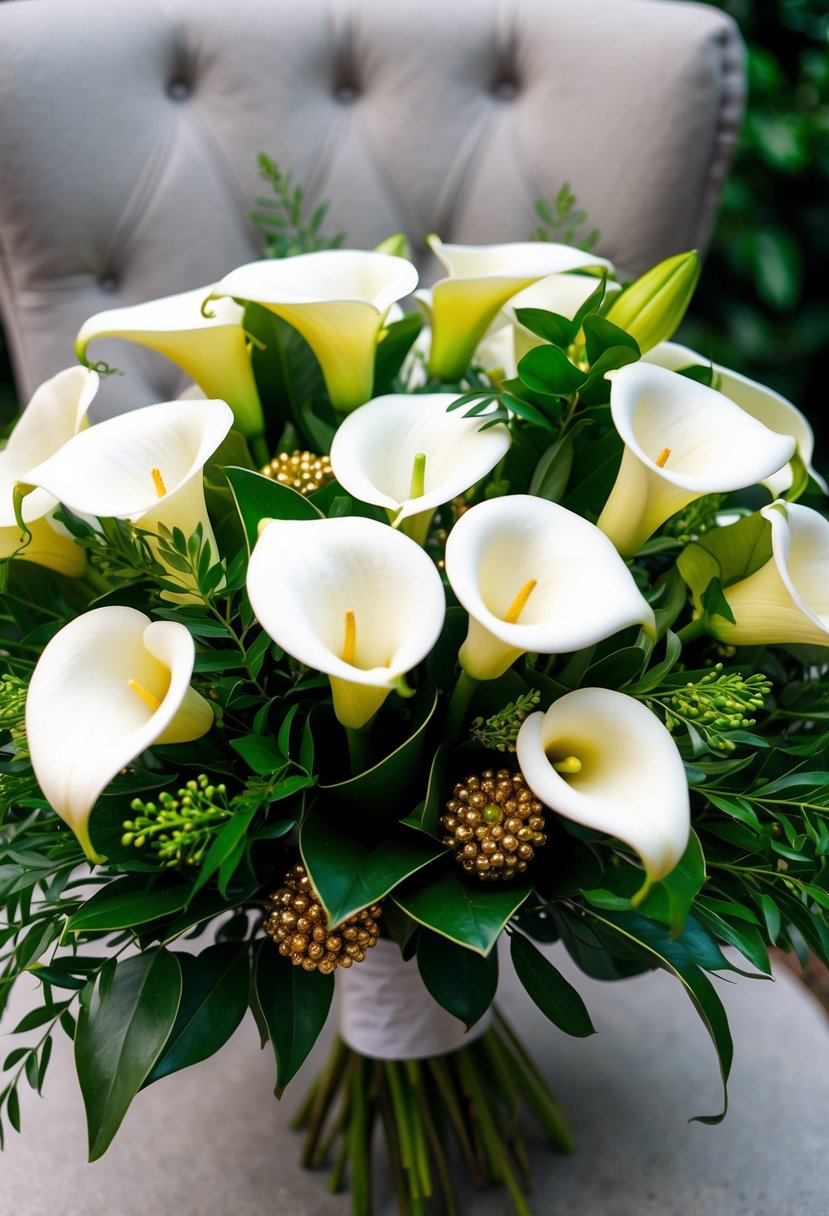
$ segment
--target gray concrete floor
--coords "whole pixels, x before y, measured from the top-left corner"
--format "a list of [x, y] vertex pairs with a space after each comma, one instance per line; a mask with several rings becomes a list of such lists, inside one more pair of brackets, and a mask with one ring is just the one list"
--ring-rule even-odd
[[[829, 1111], [829, 1024], [819, 1004], [786, 970], [773, 983], [740, 979], [733, 984], [716, 981], [729, 1012], [736, 1045], [729, 1116], [717, 1129], [686, 1122], [691, 1115], [719, 1110], [719, 1077], [715, 1059], [703, 1028], [678, 982], [663, 973], [611, 985], [585, 979], [556, 947], [554, 959], [583, 993], [599, 1033], [588, 1040], [572, 1041], [551, 1028], [508, 974], [499, 999], [571, 1115], [578, 1148], [570, 1159], [554, 1155], [535, 1143], [531, 1155], [538, 1186], [532, 1199], [533, 1216], [828, 1216], [829, 1194], [824, 1167]], [[279, 1104], [272, 1099], [273, 1065], [269, 1050], [261, 1054], [253, 1025], [247, 1021], [220, 1055], [139, 1095], [105, 1159], [86, 1165], [84, 1117], [67, 1040], [58, 1044], [42, 1100], [24, 1094], [22, 1136], [11, 1135], [0, 1161], [0, 1216], [321, 1216], [348, 1216], [348, 1197], [328, 1195], [323, 1175], [301, 1171], [295, 1163], [300, 1141], [286, 1126], [310, 1075], [309, 1064]], [[503, 1192], [463, 1193], [463, 1216], [504, 1216], [510, 1209]], [[377, 1190], [377, 1216], [392, 1216], [394, 1206], [383, 1178]]]

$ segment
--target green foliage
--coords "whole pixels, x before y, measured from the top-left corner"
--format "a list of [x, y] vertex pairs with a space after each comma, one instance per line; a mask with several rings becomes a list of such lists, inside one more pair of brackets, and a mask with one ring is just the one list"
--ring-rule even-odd
[[579, 230], [589, 221], [586, 210], [578, 206], [578, 199], [571, 189], [569, 183], [565, 182], [558, 190], [552, 203], [542, 198], [536, 200], [535, 209], [539, 222], [532, 234], [532, 239], [543, 241], [552, 241], [576, 246], [585, 250], [592, 249], [600, 237], [599, 229], [593, 228], [585, 234], [579, 235]]
[[829, 233], [825, 224], [824, 201], [829, 189], [829, 51], [826, 44], [829, 19], [824, 0], [713, 0], [737, 20], [748, 46], [748, 108], [697, 296], [679, 339], [713, 359], [774, 387], [805, 411], [818, 431], [824, 464], [829, 452], [829, 434], [823, 421], [822, 360], [829, 338], [829, 307], [824, 290], [829, 266]]
[[321, 230], [328, 210], [327, 202], [319, 203], [308, 216], [304, 190], [294, 182], [292, 171], [283, 171], [275, 161], [265, 153], [260, 153], [258, 159], [260, 175], [272, 190], [272, 194], [256, 198], [257, 210], [252, 213], [250, 219], [265, 235], [264, 257], [278, 258], [339, 247], [344, 239], [344, 232], [328, 238]]

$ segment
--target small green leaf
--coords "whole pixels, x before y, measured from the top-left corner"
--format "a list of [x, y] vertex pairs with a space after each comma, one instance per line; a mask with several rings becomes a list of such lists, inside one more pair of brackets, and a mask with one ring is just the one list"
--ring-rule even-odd
[[322, 518], [321, 513], [301, 494], [289, 487], [248, 469], [229, 467], [224, 470], [231, 488], [244, 528], [249, 551], [255, 546], [260, 522], [264, 519], [312, 520]]
[[420, 975], [429, 992], [439, 1005], [463, 1023], [468, 1030], [486, 1012], [494, 998], [498, 980], [498, 965], [497, 950], [484, 956], [450, 943], [443, 936], [421, 930], [417, 945], [417, 963]]
[[87, 1116], [90, 1162], [100, 1158], [110, 1144], [130, 1104], [161, 1053], [176, 1019], [182, 988], [181, 971], [176, 956], [160, 947], [119, 962], [105, 996], [97, 987], [88, 1010], [81, 1008], [75, 1041], [75, 1060]]
[[510, 939], [511, 957], [518, 977], [528, 994], [545, 1016], [567, 1034], [577, 1037], [585, 1037], [595, 1033], [588, 1011], [579, 993], [529, 939], [515, 930]]
[[573, 341], [580, 326], [574, 324], [572, 320], [550, 311], [538, 308], [517, 308], [514, 313], [518, 322], [531, 332], [545, 341], [563, 349], [567, 348]]
[[576, 367], [558, 347], [549, 345], [533, 348], [520, 361], [517, 368], [520, 379], [531, 391], [550, 396], [570, 396], [576, 393], [587, 380], [588, 373]]
[[275, 1092], [278, 1098], [301, 1066], [317, 1039], [326, 1021], [334, 991], [333, 975], [325, 976], [316, 971], [308, 972], [281, 956], [271, 941], [264, 941], [257, 952], [254, 971], [254, 996], [258, 1024], [270, 1039], [276, 1056], [277, 1076]]
[[719, 577], [711, 579], [700, 597], [700, 602], [704, 610], [709, 616], [718, 615], [733, 624], [736, 623], [735, 618], [726, 598]]
[[248, 735], [230, 741], [230, 745], [243, 759], [254, 773], [265, 776], [269, 775], [279, 769], [286, 767], [288, 761], [272, 738], [260, 735]]

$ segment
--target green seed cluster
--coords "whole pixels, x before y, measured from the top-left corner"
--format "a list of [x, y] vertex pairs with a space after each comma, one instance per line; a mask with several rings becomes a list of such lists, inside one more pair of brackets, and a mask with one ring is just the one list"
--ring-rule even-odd
[[470, 728], [471, 738], [485, 747], [503, 752], [515, 752], [516, 738], [521, 725], [526, 718], [539, 704], [541, 693], [537, 690], [533, 689], [504, 707], [500, 712], [486, 720], [480, 717], [473, 720]]
[[[723, 732], [750, 728], [756, 725], [756, 718], [749, 715], [763, 709], [765, 701], [771, 690], [771, 682], [762, 674], [755, 674], [744, 679], [739, 672], [723, 673], [723, 663], [717, 663], [714, 668], [695, 683], [689, 683], [666, 699], [666, 725], [669, 730], [675, 729], [682, 721], [689, 722], [710, 736]], [[733, 751], [735, 744], [727, 738], [715, 738], [712, 743], [720, 751]]]
[[120, 842], [125, 846], [150, 847], [158, 854], [159, 862], [168, 867], [199, 864], [216, 833], [232, 813], [228, 803], [226, 786], [222, 784], [212, 785], [205, 774], [200, 774], [196, 779], [188, 781], [174, 796], [166, 791], [159, 794], [157, 802], [146, 802], [137, 797], [129, 804], [136, 817], [123, 823], [124, 833]]
[[28, 689], [27, 683], [18, 677], [10, 674], [4, 674], [0, 679], [0, 729], [9, 730], [14, 735], [23, 731], [25, 716], [25, 706]]
[[722, 506], [727, 496], [723, 493], [715, 493], [696, 499], [683, 510], [668, 520], [664, 527], [664, 531], [684, 545], [691, 543], [716, 525], [716, 514]]

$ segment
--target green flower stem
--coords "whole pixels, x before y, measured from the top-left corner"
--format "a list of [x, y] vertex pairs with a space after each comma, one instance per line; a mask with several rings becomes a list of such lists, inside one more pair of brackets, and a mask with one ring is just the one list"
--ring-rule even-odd
[[707, 624], [705, 614], [695, 619], [678, 631], [677, 636], [683, 646], [707, 633]]
[[365, 771], [370, 767], [370, 743], [368, 729], [357, 729], [345, 726], [346, 735], [348, 746], [350, 770], [352, 778]]
[[456, 1133], [466, 1163], [475, 1185], [480, 1188], [484, 1185], [484, 1180], [479, 1162], [470, 1139], [465, 1118], [457, 1099], [457, 1091], [448, 1065], [443, 1057], [434, 1057], [427, 1061], [429, 1069], [436, 1083], [445, 1110]]
[[374, 1110], [368, 1099], [370, 1061], [361, 1057], [352, 1079], [352, 1111], [347, 1134], [351, 1168], [351, 1190], [352, 1216], [371, 1216], [371, 1133]]
[[464, 719], [470, 702], [479, 682], [468, 675], [462, 669], [451, 695], [447, 711], [446, 729], [447, 739], [451, 742], [457, 741], [461, 735]]
[[496, 1025], [500, 1034], [500, 1046], [508, 1050], [511, 1065], [516, 1071], [516, 1081], [520, 1094], [544, 1128], [555, 1148], [565, 1154], [571, 1153], [574, 1147], [572, 1135], [553, 1093], [539, 1077], [536, 1065], [527, 1054], [510, 1025], [496, 1008], [494, 1012]]

